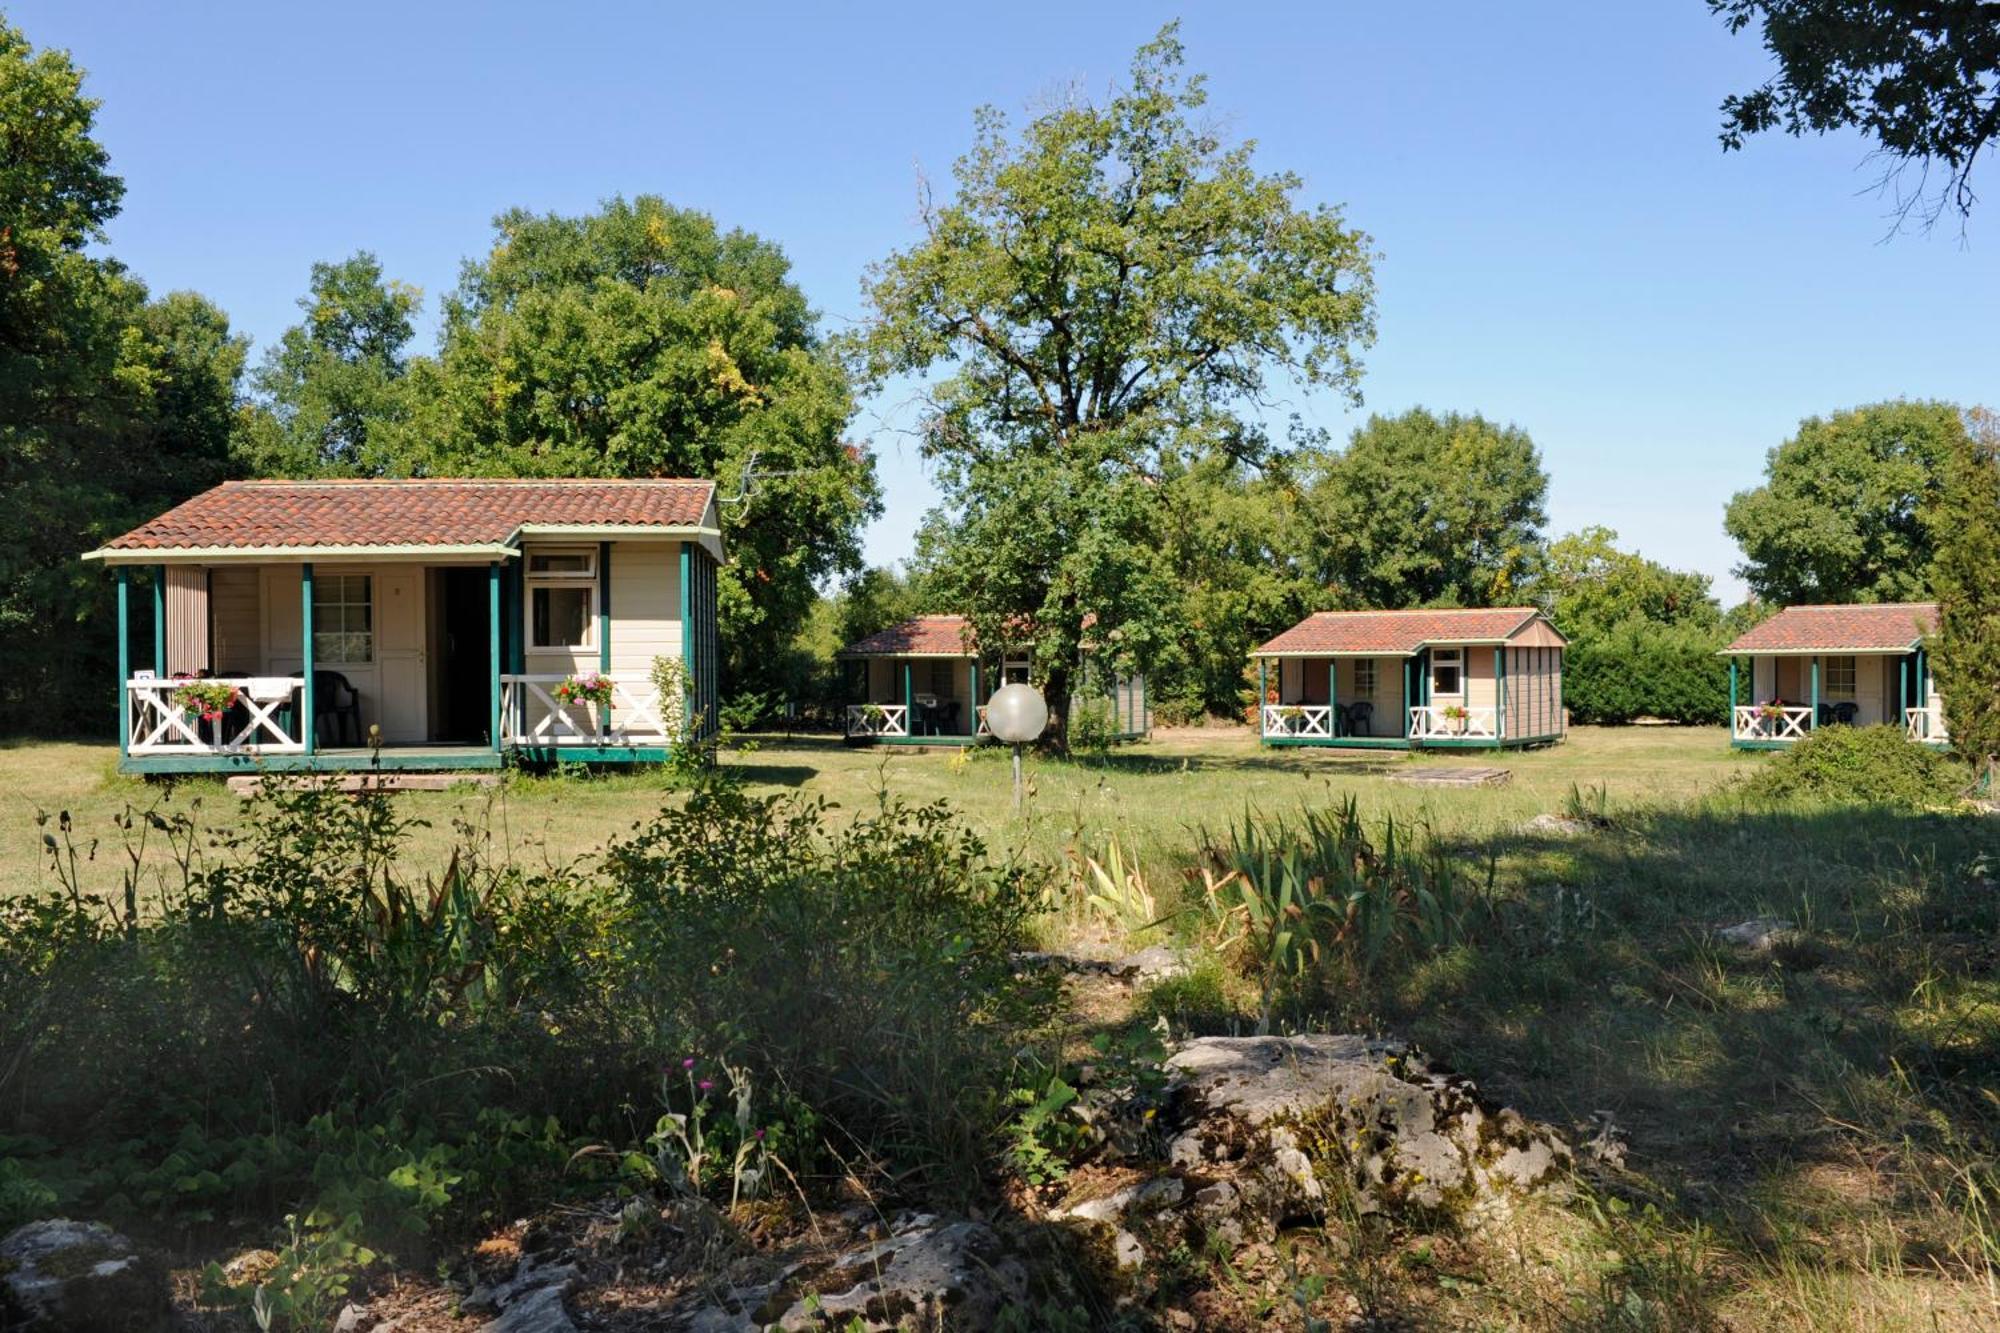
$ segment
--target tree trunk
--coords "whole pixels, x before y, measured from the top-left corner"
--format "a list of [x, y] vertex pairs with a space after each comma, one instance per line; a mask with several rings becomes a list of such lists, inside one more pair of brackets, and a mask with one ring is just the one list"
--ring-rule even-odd
[[1071, 688], [1071, 671], [1066, 667], [1058, 667], [1051, 670], [1044, 687], [1044, 697], [1049, 710], [1049, 726], [1045, 734], [1044, 747], [1052, 753], [1066, 756], [1068, 752], [1067, 726]]

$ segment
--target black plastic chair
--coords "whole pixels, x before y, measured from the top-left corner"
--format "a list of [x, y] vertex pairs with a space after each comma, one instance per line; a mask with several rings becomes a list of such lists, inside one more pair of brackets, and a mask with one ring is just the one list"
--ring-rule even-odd
[[[341, 744], [344, 738], [351, 737], [346, 743], [357, 747], [361, 742], [361, 725], [358, 693], [342, 672], [316, 669], [313, 674], [314, 699], [312, 724], [315, 744], [319, 743], [322, 733], [321, 722], [330, 717], [334, 724], [334, 744]], [[294, 673], [294, 677], [302, 680], [302, 673]]]
[[1857, 703], [1850, 701], [1842, 701], [1832, 705], [1833, 721], [1840, 725], [1854, 725], [1858, 719], [1859, 709]]
[[938, 706], [941, 714], [940, 729], [941, 734], [950, 735], [960, 735], [962, 703], [955, 699], [943, 703]]
[[1344, 708], [1347, 735], [1364, 736], [1372, 735], [1372, 725], [1373, 703], [1368, 701], [1356, 701]]

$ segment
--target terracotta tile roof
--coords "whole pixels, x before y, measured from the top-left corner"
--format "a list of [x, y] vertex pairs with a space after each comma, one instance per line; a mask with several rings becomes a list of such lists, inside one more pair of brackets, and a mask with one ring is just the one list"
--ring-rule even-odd
[[889, 627], [856, 641], [841, 651], [843, 656], [902, 656], [906, 655], [971, 656], [974, 652], [972, 632], [967, 618], [959, 615], [924, 615]]
[[1789, 607], [1735, 639], [1725, 651], [1744, 654], [1822, 651], [1909, 651], [1922, 636], [1936, 629], [1938, 606], [1929, 602], [1856, 605], [1805, 605]]
[[210, 489], [106, 544], [108, 550], [361, 546], [451, 546], [503, 544], [523, 525], [576, 526], [690, 527], [700, 523], [715, 487], [708, 480], [630, 480], [372, 479], [304, 481], [231, 481]]
[[1540, 614], [1533, 607], [1316, 612], [1253, 651], [1254, 656], [1288, 654], [1362, 654], [1409, 655], [1428, 645], [1502, 642]]

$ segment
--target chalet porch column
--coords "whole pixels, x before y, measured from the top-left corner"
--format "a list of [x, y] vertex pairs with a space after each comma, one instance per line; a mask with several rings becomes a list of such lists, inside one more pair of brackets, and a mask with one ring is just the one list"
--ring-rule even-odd
[[1404, 657], [1402, 665], [1403, 686], [1400, 713], [1400, 738], [1407, 740], [1410, 732], [1411, 709], [1415, 706], [1413, 698], [1414, 657]]
[[1265, 721], [1265, 709], [1268, 696], [1267, 691], [1267, 679], [1268, 659], [1259, 656], [1258, 662], [1259, 672], [1256, 705], [1260, 738], [1266, 734]]
[[302, 669], [301, 708], [301, 733], [304, 753], [309, 759], [316, 752], [316, 720], [313, 593], [314, 570], [312, 562], [304, 562], [301, 567]]
[[166, 624], [166, 565], [153, 566], [152, 600], [153, 606], [153, 666], [157, 676], [163, 677], [167, 675]]
[[489, 675], [489, 744], [496, 754], [501, 750], [503, 733], [502, 712], [501, 565], [497, 560], [488, 563]]
[[978, 658], [974, 657], [970, 662], [970, 691], [972, 704], [968, 735], [977, 736], [978, 731], [979, 709], [981, 705], [980, 690], [980, 666]]
[[913, 672], [911, 659], [905, 657], [903, 671], [905, 718], [905, 736], [914, 736], [912, 715], [913, 701]]
[[1817, 728], [1820, 691], [1820, 657], [1814, 654], [1810, 663], [1810, 713], [1808, 721], [1808, 729], [1813, 731]]
[[120, 564], [116, 569], [117, 696], [119, 712], [118, 734], [121, 760], [127, 757], [131, 724], [131, 705], [128, 695], [128, 683], [130, 678], [129, 619], [129, 568]]
[[1739, 659], [1732, 654], [1729, 659], [1729, 704], [1728, 723], [1733, 736], [1736, 726], [1736, 714], [1739, 698]]
[[[691, 544], [683, 540], [679, 550], [679, 606], [683, 661], [686, 686], [682, 709], [684, 734], [692, 734], [697, 730], [693, 715], [695, 702], [704, 686], [695, 679], [696, 655], [692, 617], [693, 602], [691, 589], [692, 565]], [[706, 720], [704, 712], [703, 728]]]
[[1906, 714], [1908, 708], [1909, 680], [1911, 661], [1909, 654], [1898, 659], [1898, 688], [1896, 712], [1897, 725], [1907, 725]]
[[[599, 648], [599, 675], [609, 676], [612, 665], [611, 626], [611, 574], [612, 542], [602, 540], [599, 544], [598, 577], [598, 606], [597, 629]], [[599, 729], [606, 729], [612, 717], [612, 705], [608, 700], [599, 714]]]

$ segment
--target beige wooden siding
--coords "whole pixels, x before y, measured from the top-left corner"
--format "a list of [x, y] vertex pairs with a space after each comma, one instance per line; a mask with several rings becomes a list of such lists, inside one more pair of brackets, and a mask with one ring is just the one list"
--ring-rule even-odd
[[165, 568], [165, 668], [168, 674], [196, 674], [211, 667], [209, 654], [208, 595], [206, 571], [203, 567], [174, 565]]
[[266, 656], [263, 643], [259, 570], [254, 568], [218, 567], [210, 573], [210, 620], [213, 669], [222, 674], [257, 674], [265, 669]]
[[680, 658], [683, 646], [679, 616], [679, 545], [614, 541], [611, 545], [611, 673], [647, 680], [655, 657]]
[[292, 565], [261, 567], [260, 602], [262, 672], [275, 675], [288, 674], [301, 670], [303, 662], [301, 597], [302, 579], [300, 567]]
[[1509, 647], [1506, 660], [1506, 684], [1507, 706], [1505, 737], [1515, 739], [1561, 735], [1565, 731], [1560, 701], [1561, 675], [1561, 649], [1550, 646]]
[[1464, 648], [1465, 706], [1469, 709], [1493, 708], [1497, 706], [1497, 682], [1493, 648], [1482, 646]]

